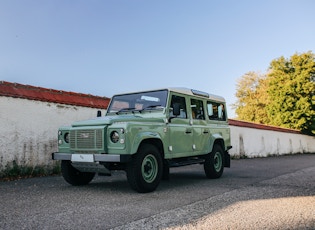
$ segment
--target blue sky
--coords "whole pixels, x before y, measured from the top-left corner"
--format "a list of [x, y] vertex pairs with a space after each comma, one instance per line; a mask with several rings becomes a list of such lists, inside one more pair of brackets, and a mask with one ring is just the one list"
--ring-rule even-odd
[[[261, 1], [247, 0], [230, 1], [224, 0], [200, 0], [195, 1], [179, 0], [158, 1], [140, 0], [70, 0], [0, 0], [0, 80], [50, 88], [109, 97], [117, 93], [167, 87], [186, 87], [224, 96], [229, 106], [236, 101], [235, 90], [236, 80], [249, 71], [266, 72], [272, 60], [281, 56], [288, 58], [294, 54], [315, 50], [315, 0], [267, 0]], [[230, 117], [234, 117], [234, 111], [228, 107]]]

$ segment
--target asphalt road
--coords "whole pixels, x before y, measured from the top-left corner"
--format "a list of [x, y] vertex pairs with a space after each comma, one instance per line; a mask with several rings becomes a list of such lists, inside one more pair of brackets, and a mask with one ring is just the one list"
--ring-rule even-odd
[[116, 172], [110, 177], [96, 177], [88, 186], [76, 187], [68, 185], [61, 176], [25, 179], [8, 182], [0, 182], [0, 229], [315, 229], [315, 154], [251, 159], [232, 160], [232, 168], [226, 168], [224, 174], [220, 179], [212, 180], [206, 179], [202, 165], [195, 165], [171, 169], [170, 181], [163, 181], [155, 192], [147, 194], [139, 194], [130, 189], [124, 172]]

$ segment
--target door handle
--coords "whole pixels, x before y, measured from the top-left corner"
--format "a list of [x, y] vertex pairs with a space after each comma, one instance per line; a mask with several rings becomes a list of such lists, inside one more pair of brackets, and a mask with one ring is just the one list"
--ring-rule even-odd
[[186, 129], [185, 133], [188, 134], [192, 133], [192, 129]]

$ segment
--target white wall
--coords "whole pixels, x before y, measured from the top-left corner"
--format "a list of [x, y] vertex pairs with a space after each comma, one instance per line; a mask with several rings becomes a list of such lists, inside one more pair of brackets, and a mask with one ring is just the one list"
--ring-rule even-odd
[[315, 153], [315, 137], [299, 134], [267, 130], [251, 128], [230, 125], [231, 133], [231, 141], [232, 149], [228, 151], [232, 156], [241, 157], [264, 157], [272, 155], [297, 154], [298, 153]]
[[[46, 102], [24, 99], [0, 96], [0, 125], [1, 129], [0, 136], [0, 172], [5, 169], [6, 164], [12, 164], [13, 161], [20, 165], [27, 166], [52, 166], [51, 153], [57, 150], [57, 131], [60, 126], [65, 125], [69, 125], [74, 121], [89, 119], [95, 117], [99, 109]], [[231, 131], [231, 143], [233, 147], [229, 152], [232, 156], [239, 157], [243, 156], [250, 157], [263, 157], [271, 155], [276, 155], [315, 152], [315, 137], [298, 134], [242, 127], [230, 125]], [[106, 110], [102, 110], [103, 115]]]
[[[97, 112], [99, 109], [46, 102], [0, 96], [0, 125], [1, 129], [0, 136], [0, 171], [4, 170], [6, 165], [11, 164], [14, 160], [18, 165], [29, 166], [53, 165], [53, 161], [51, 159], [51, 153], [57, 150], [57, 132], [59, 127], [63, 125], [69, 125], [74, 121], [87, 119], [96, 117]], [[106, 110], [102, 110], [102, 114], [104, 114]]]

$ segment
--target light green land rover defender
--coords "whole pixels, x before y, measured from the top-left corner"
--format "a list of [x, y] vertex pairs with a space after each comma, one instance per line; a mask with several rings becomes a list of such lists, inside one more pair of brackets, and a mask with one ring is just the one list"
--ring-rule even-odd
[[165, 89], [116, 95], [112, 98], [105, 116], [91, 120], [75, 122], [69, 127], [61, 127], [58, 132], [58, 151], [52, 154], [53, 160], [61, 160], [61, 169], [64, 180], [73, 185], [84, 185], [89, 183], [97, 173], [109, 176], [112, 170], [125, 170], [130, 187], [139, 192], [150, 192], [155, 190], [162, 179], [168, 179], [170, 167], [175, 167], [193, 164], [202, 164], [207, 178], [217, 178], [221, 177], [224, 167], [230, 167], [230, 156], [227, 151], [231, 148], [230, 139], [230, 130], [228, 126], [225, 102], [224, 98], [199, 91], [185, 88], [169, 88]]

